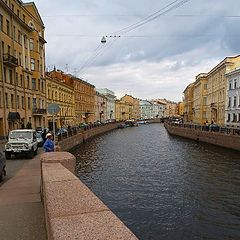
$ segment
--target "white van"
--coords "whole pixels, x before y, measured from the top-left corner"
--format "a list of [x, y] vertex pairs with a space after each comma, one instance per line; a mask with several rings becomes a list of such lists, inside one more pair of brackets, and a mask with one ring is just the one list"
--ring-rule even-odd
[[34, 155], [37, 155], [38, 148], [38, 144], [36, 136], [36, 131], [31, 129], [20, 129], [18, 130], [14, 130], [9, 133], [7, 145], [6, 143], [5, 148], [5, 155], [6, 159], [11, 159], [11, 155], [23, 154], [27, 154], [28, 158], [33, 158]]

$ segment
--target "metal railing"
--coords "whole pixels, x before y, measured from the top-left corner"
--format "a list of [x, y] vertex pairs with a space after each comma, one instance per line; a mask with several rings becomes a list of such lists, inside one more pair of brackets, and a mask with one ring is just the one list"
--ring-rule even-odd
[[202, 125], [186, 123], [176, 123], [169, 120], [170, 121], [166, 121], [167, 124], [171, 126], [182, 128], [192, 129], [202, 131], [214, 132], [218, 132], [223, 134], [232, 135], [236, 135], [240, 136], [240, 128], [233, 128], [221, 126], [219, 126], [215, 124], [206, 125]]

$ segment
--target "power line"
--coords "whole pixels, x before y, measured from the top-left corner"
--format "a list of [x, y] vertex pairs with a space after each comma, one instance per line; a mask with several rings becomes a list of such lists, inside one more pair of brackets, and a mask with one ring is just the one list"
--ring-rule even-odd
[[113, 33], [114, 34], [124, 34], [142, 26], [154, 20], [160, 16], [164, 15], [169, 12], [180, 7], [184, 4], [192, 0], [181, 0], [179, 3], [179, 0], [176, 0], [172, 2], [154, 13], [144, 18], [140, 21], [136, 23], [126, 27], [118, 31]]

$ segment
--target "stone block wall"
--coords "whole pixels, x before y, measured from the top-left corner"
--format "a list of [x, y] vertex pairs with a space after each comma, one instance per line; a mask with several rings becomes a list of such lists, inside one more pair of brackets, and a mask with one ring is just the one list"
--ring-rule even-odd
[[180, 127], [168, 125], [166, 122], [164, 125], [167, 130], [170, 134], [179, 136], [195, 140], [212, 144], [240, 151], [240, 136], [234, 135], [232, 135], [216, 132], [201, 131], [199, 130], [191, 129]]
[[69, 153], [63, 152], [56, 153], [44, 153], [41, 160], [42, 182], [42, 190], [48, 239], [53, 240], [79, 239], [84, 240], [110, 240], [117, 239], [136, 240], [137, 238], [111, 211], [108, 207], [87, 188], [72, 172], [73, 167], [75, 164], [75, 157]]

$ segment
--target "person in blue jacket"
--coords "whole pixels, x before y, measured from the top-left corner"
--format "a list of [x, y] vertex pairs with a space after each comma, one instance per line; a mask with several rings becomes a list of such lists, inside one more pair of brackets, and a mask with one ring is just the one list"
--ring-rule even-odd
[[52, 139], [53, 139], [53, 135], [52, 137], [51, 133], [47, 133], [46, 136], [47, 139], [44, 144], [43, 147], [46, 153], [47, 152], [54, 152], [54, 143]]

